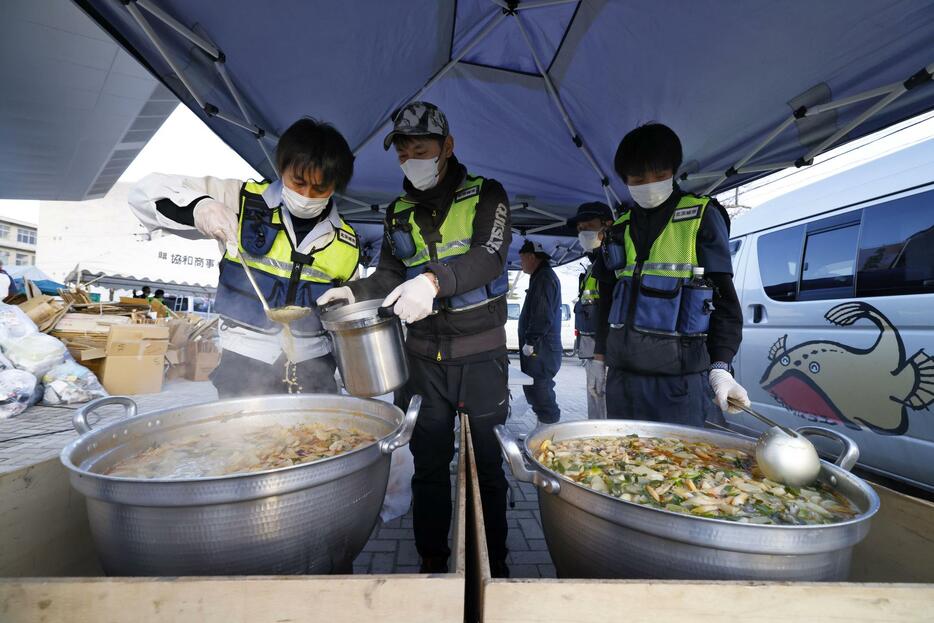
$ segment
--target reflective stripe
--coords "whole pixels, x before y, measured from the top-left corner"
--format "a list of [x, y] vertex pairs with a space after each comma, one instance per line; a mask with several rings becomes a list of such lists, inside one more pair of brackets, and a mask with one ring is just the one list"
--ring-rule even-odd
[[[449, 255], [457, 255], [465, 253], [470, 249], [470, 241], [455, 240], [440, 246], [436, 249], [440, 260]], [[408, 267], [413, 267], [428, 262], [430, 259], [429, 249], [424, 246], [420, 251], [410, 258], [403, 260], [404, 264]], [[458, 253], [450, 253], [458, 249], [463, 249]]]
[[[290, 277], [294, 263], [279, 261], [267, 256], [253, 256], [242, 250], [240, 255], [245, 258], [249, 266], [257, 268], [270, 268], [280, 273], [284, 277]], [[334, 278], [323, 272], [316, 269], [309, 265], [304, 265], [302, 269], [301, 278], [309, 280], [324, 283], [332, 282]], [[226, 258], [236, 263], [240, 263], [240, 258], [228, 257]]]
[[672, 271], [681, 272], [692, 272], [693, 268], [693, 264], [663, 263], [643, 263], [643, 271], [652, 270]]

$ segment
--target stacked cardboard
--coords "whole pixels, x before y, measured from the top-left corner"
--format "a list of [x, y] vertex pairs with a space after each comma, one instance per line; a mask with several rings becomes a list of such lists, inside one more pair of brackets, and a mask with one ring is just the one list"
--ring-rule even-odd
[[104, 362], [100, 380], [110, 394], [135, 394], [156, 393], [162, 390], [165, 357], [169, 342], [169, 330], [167, 326], [156, 324], [111, 325], [106, 342]]

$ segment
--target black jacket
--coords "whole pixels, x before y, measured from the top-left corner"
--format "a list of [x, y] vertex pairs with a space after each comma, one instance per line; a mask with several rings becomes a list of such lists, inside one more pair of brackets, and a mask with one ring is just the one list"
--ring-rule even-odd
[[543, 262], [531, 276], [525, 300], [521, 310], [518, 326], [519, 347], [530, 343], [538, 352], [540, 344], [556, 345], [560, 349], [561, 337], [561, 289], [558, 277], [547, 262]]
[[[724, 208], [715, 200], [711, 199], [700, 226], [697, 242], [698, 263], [705, 268], [705, 276], [714, 286], [714, 310], [711, 316], [706, 345], [710, 360], [731, 363], [741, 343], [743, 322], [741, 308], [733, 282], [732, 268], [729, 251], [729, 217]], [[663, 205], [649, 211], [638, 207], [632, 207], [631, 230], [634, 244], [639, 248], [643, 245], [650, 247], [670, 219], [673, 210], [684, 194], [677, 189]], [[600, 306], [595, 348], [595, 354], [605, 354], [608, 340], [612, 339], [608, 321], [613, 289], [616, 282], [616, 276], [604, 266], [602, 253], [597, 253], [594, 266], [594, 274], [600, 282]]]
[[[491, 282], [504, 271], [512, 235], [507, 195], [499, 182], [487, 178], [483, 184], [477, 205], [470, 250], [446, 264], [430, 262], [427, 268], [438, 277], [441, 298], [468, 292]], [[503, 297], [492, 304], [471, 310], [456, 312], [442, 310], [410, 326], [409, 334], [417, 338], [437, 340], [449, 343], [453, 340], [470, 340], [471, 336], [504, 327], [507, 315], [506, 301]], [[406, 199], [416, 202], [415, 218], [421, 229], [439, 228], [453, 202], [454, 193], [466, 178], [467, 170], [452, 156], [448, 163], [445, 177], [433, 188], [423, 192], [415, 189], [406, 178], [403, 184]], [[374, 273], [366, 278], [348, 283], [358, 301], [385, 297], [396, 287], [405, 281], [406, 266], [390, 252], [388, 232], [385, 232], [378, 265]], [[497, 352], [504, 351], [505, 342]]]

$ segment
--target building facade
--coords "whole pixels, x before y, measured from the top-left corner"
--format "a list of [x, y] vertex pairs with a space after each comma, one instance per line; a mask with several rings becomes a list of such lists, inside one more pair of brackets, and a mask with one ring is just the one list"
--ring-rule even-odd
[[0, 262], [6, 266], [24, 266], [35, 265], [38, 235], [38, 227], [34, 224], [5, 217], [0, 217]]

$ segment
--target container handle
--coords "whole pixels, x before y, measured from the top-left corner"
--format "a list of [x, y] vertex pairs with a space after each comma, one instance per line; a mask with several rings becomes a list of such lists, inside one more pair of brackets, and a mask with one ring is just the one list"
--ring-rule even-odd
[[133, 417], [137, 414], [138, 408], [137, 404], [131, 398], [123, 396], [110, 396], [97, 399], [77, 409], [72, 420], [73, 425], [79, 434], [89, 433], [92, 429], [86, 418], [99, 408], [110, 405], [122, 405], [125, 409], [125, 417], [129, 418]]
[[560, 490], [560, 484], [557, 479], [539, 470], [534, 466], [530, 467], [514, 435], [508, 431], [504, 425], [496, 425], [494, 429], [494, 433], [501, 447], [503, 456], [509, 465], [513, 475], [518, 480], [531, 483], [551, 494], [557, 494]]
[[837, 441], [841, 444], [843, 448], [841, 452], [834, 462], [838, 466], [847, 471], [851, 471], [859, 459], [860, 453], [857, 444], [849, 437], [838, 432], [821, 427], [809, 426], [804, 426], [796, 429], [798, 433], [805, 435], [813, 435], [820, 436]]
[[414, 395], [411, 399], [406, 413], [401, 426], [394, 435], [380, 441], [379, 448], [382, 453], [388, 455], [392, 454], [395, 450], [409, 443], [415, 427], [419, 413], [422, 401], [421, 395]]

